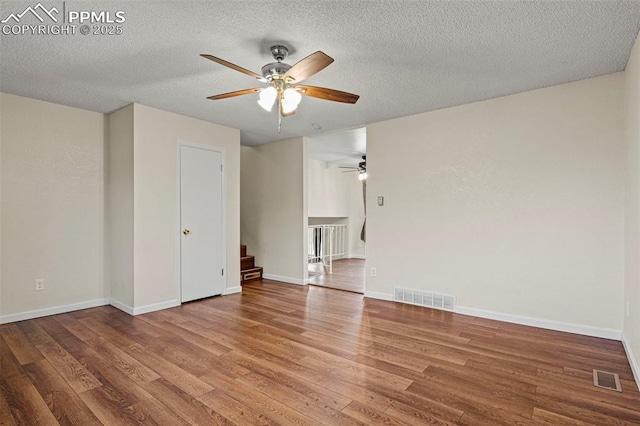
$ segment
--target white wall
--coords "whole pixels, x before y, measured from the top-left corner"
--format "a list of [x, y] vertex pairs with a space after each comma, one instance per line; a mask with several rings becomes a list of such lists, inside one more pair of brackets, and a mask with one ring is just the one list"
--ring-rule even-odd
[[351, 173], [345, 174], [341, 172], [343, 170], [326, 162], [308, 159], [308, 212], [310, 217], [348, 217], [349, 213], [349, 192], [346, 186], [350, 181], [347, 175], [352, 175], [357, 173]]
[[294, 138], [253, 147], [241, 147], [241, 235], [242, 243], [247, 245], [248, 254], [256, 256], [256, 265], [262, 266], [266, 276], [288, 282], [302, 284], [307, 277], [306, 262], [306, 228], [307, 224], [306, 169], [306, 141], [302, 138]]
[[624, 296], [625, 304], [622, 308], [625, 313], [623, 334], [626, 348], [636, 376], [636, 381], [640, 387], [640, 219], [640, 41], [637, 40], [633, 49], [625, 71], [625, 90], [626, 110], [625, 131], [626, 185], [625, 224], [625, 281]]
[[[0, 97], [1, 106], [1, 176], [2, 210], [1, 221], [2, 297], [0, 308], [1, 321], [21, 320], [20, 314], [31, 311], [50, 312], [62, 306], [103, 303], [106, 297], [104, 278], [104, 160], [105, 122], [102, 114], [2, 93]], [[34, 281], [37, 277], [45, 279], [45, 291], [34, 291]]]
[[177, 157], [177, 142], [180, 141], [223, 148], [225, 152], [226, 214], [227, 263], [226, 267], [227, 289], [240, 286], [240, 131], [235, 129], [141, 105], [134, 104], [134, 278], [135, 284], [134, 297], [136, 309], [173, 303], [180, 300], [177, 284], [177, 268], [179, 257], [179, 239]]
[[107, 186], [108, 190], [107, 209], [107, 232], [109, 259], [109, 277], [110, 297], [114, 303], [118, 303], [134, 307], [134, 280], [133, 231], [134, 205], [133, 182], [134, 160], [133, 156], [134, 138], [134, 106], [132, 104], [108, 115], [107, 119], [108, 127]]
[[310, 218], [325, 218], [325, 220], [314, 220], [314, 222], [331, 223], [337, 223], [330, 218], [347, 218], [347, 223], [349, 227], [349, 256], [364, 256], [364, 244], [360, 239], [360, 233], [364, 217], [364, 208], [362, 190], [362, 183], [358, 178], [358, 174], [353, 172], [343, 174], [343, 170], [329, 163], [312, 159], [308, 159], [308, 213]]
[[[456, 295], [458, 306], [473, 314], [497, 313], [541, 320], [547, 324], [573, 323], [580, 330], [615, 336], [622, 329], [624, 208], [624, 150], [622, 140], [622, 101], [623, 77], [620, 73], [374, 124], [367, 127], [368, 209], [367, 264], [377, 268], [377, 277], [367, 276], [367, 294], [389, 295], [395, 286], [422, 289]], [[385, 207], [376, 206], [377, 195], [385, 196]]]

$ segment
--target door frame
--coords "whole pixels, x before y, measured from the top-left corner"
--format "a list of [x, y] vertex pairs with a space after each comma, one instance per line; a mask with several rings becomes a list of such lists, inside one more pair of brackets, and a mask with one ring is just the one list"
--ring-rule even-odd
[[177, 168], [177, 222], [175, 226], [176, 236], [176, 269], [177, 273], [176, 280], [176, 298], [182, 305], [182, 275], [181, 271], [182, 257], [181, 242], [182, 244], [181, 211], [181, 147], [187, 147], [217, 152], [221, 154], [222, 173], [221, 174], [222, 196], [222, 262], [224, 269], [224, 274], [222, 278], [223, 288], [221, 295], [224, 295], [227, 289], [228, 280], [227, 249], [227, 213], [226, 209], [227, 193], [227, 187], [226, 174], [227, 170], [226, 163], [226, 152], [225, 148], [217, 146], [189, 142], [182, 140], [178, 140], [176, 148]]

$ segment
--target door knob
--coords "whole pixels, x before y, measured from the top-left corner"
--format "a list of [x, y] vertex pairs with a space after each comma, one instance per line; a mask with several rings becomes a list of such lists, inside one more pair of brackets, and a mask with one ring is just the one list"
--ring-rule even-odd
[[188, 229], [184, 229], [183, 232], [184, 235], [188, 235], [190, 234], [190, 230]]

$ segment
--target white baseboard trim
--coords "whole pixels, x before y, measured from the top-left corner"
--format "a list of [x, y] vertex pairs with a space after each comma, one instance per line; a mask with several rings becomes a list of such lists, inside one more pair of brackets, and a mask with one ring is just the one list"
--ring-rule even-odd
[[179, 306], [181, 303], [176, 299], [142, 306], [138, 307], [132, 307], [115, 299], [110, 299], [110, 304], [115, 307], [123, 311], [128, 314], [133, 316], [151, 312], [174, 307]]
[[[520, 316], [460, 306], [456, 306], [454, 312], [460, 314], [524, 325], [565, 332], [616, 340], [620, 341], [622, 338], [622, 333], [618, 330], [595, 327], [563, 322], [541, 319]], [[364, 296], [367, 297], [382, 300], [393, 301], [393, 294], [365, 291]]]
[[294, 278], [276, 275], [270, 274], [264, 274], [263, 272], [263, 278], [266, 279], [277, 281], [279, 281], [292, 284], [303, 285], [308, 284], [302, 279]]
[[138, 315], [151, 312], [169, 308], [170, 308], [182, 305], [180, 301], [176, 299], [172, 300], [146, 305], [134, 308], [134, 315]]
[[627, 356], [637, 387], [640, 391], [640, 365], [637, 358], [635, 356], [630, 344], [626, 338], [623, 332], [622, 336], [622, 340], [623, 346]]
[[130, 315], [134, 315], [134, 308], [116, 299], [110, 297], [109, 304], [112, 306]]
[[109, 299], [96, 299], [84, 302], [65, 305], [61, 305], [47, 308], [0, 316], [0, 324], [8, 323], [26, 320], [52, 315], [101, 306], [108, 305], [109, 303]]
[[365, 297], [376, 299], [389, 301], [393, 301], [393, 295], [390, 293], [383, 293], [377, 292], [365, 291], [364, 296]]
[[348, 256], [348, 258], [357, 259], [361, 259], [366, 260], [366, 259], [365, 255], [353, 254], [352, 254]]
[[223, 293], [223, 295], [228, 295], [232, 294], [241, 293], [242, 291], [242, 287], [240, 286], [236, 286], [234, 287], [230, 287], [226, 289]]
[[454, 310], [455, 313], [518, 324], [559, 331], [621, 341], [622, 336], [621, 331], [617, 330], [557, 321], [527, 317], [490, 311], [480, 309], [461, 306], [456, 306]]

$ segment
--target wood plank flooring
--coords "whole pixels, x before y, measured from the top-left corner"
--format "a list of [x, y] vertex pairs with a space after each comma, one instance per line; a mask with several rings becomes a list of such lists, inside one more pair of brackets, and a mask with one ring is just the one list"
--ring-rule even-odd
[[[48, 425], [53, 424], [96, 425], [154, 424], [169, 425], [237, 424], [242, 425], [300, 424], [319, 425], [393, 424], [484, 425], [640, 425], [640, 396], [620, 342], [533, 328], [365, 298], [360, 295], [313, 286], [301, 287], [265, 280], [244, 285], [242, 294], [212, 298], [153, 313], [132, 317], [112, 307], [101, 307], [0, 326], [0, 424]], [[620, 373], [623, 393], [595, 388], [592, 384], [592, 368]]]
[[328, 274], [328, 268], [320, 264], [313, 264], [309, 265], [309, 284], [359, 293], [364, 293], [365, 287], [365, 265], [366, 261], [363, 259], [340, 259], [333, 262], [333, 274]]

